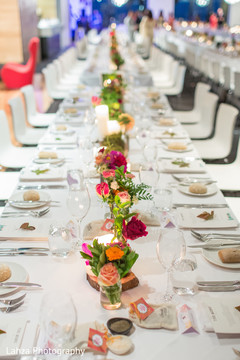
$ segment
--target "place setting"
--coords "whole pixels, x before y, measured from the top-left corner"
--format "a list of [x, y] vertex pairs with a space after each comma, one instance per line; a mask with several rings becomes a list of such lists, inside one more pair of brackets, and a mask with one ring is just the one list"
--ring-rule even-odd
[[172, 141], [162, 140], [163, 145], [163, 149], [170, 152], [181, 153], [188, 152], [194, 150], [193, 145], [190, 140], [186, 141]]
[[61, 181], [65, 179], [66, 179], [66, 169], [64, 168], [52, 166], [48, 163], [44, 163], [46, 164], [33, 164], [29, 166], [24, 168], [20, 171], [19, 180], [22, 181]]
[[[191, 174], [191, 173], [195, 174], [200, 173], [205, 173], [206, 171], [205, 163], [200, 159], [193, 157], [181, 157], [171, 158], [167, 159], [163, 157], [164, 158], [159, 158], [160, 163], [161, 167], [161, 171], [174, 174], [181, 173]], [[184, 179], [184, 174], [183, 176], [182, 174], [182, 179]], [[186, 175], [185, 175], [186, 178], [188, 176]]]

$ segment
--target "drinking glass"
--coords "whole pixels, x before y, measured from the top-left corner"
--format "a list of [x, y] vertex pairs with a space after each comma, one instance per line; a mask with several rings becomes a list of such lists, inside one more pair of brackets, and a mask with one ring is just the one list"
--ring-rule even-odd
[[62, 290], [54, 290], [54, 291], [47, 292], [43, 298], [40, 309], [40, 326], [43, 332], [44, 336], [45, 347], [51, 350], [55, 350], [57, 354], [59, 354], [61, 359], [62, 352], [64, 348], [64, 344], [73, 340], [75, 335], [75, 331], [77, 323], [77, 314], [75, 306], [71, 297], [66, 291]]
[[173, 273], [172, 281], [173, 281], [173, 291], [179, 295], [193, 295], [197, 292], [196, 279], [196, 275], [195, 271], [197, 267], [197, 261], [195, 257], [192, 253], [187, 253], [183, 259], [174, 266]]
[[172, 192], [170, 189], [156, 188], [154, 191], [154, 203], [157, 210], [162, 211], [171, 211], [172, 205]]
[[90, 139], [88, 138], [84, 138], [86, 139], [82, 139], [79, 143], [79, 147], [81, 155], [82, 160], [86, 168], [86, 170], [85, 175], [88, 180], [89, 176], [89, 172], [90, 166], [93, 161], [93, 145]]
[[180, 261], [184, 257], [186, 250], [186, 246], [183, 234], [180, 230], [176, 229], [162, 229], [157, 244], [157, 249], [156, 247], [158, 259], [166, 271], [167, 273], [167, 286], [165, 294], [163, 296], [162, 301], [167, 302], [171, 301], [174, 294], [173, 292], [171, 280], [171, 273], [174, 265]]
[[77, 249], [81, 247], [82, 241], [82, 236], [81, 225], [82, 221], [87, 214], [89, 210], [90, 206], [90, 198], [88, 188], [83, 182], [77, 185], [76, 187], [77, 184], [73, 184], [72, 186], [69, 186], [69, 189], [67, 199], [67, 205], [70, 212], [72, 216], [73, 216], [77, 223], [77, 240], [75, 245], [75, 249]]
[[50, 225], [48, 240], [50, 251], [53, 256], [60, 257], [64, 258], [68, 256], [72, 249], [73, 242], [72, 241], [72, 237], [70, 229], [66, 226], [64, 225], [64, 221], [58, 221], [53, 224]]
[[148, 164], [144, 164], [140, 165], [139, 172], [139, 174], [140, 182], [145, 184], [149, 186], [151, 188], [153, 188], [157, 186], [159, 178], [159, 174], [156, 170], [156, 167], [154, 163], [146, 163]]

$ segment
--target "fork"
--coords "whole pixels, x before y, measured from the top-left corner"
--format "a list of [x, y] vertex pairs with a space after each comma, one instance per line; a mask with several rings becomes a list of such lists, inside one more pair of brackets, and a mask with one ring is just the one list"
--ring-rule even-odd
[[24, 301], [22, 301], [18, 303], [13, 306], [1, 307], [0, 306], [0, 311], [4, 313], [8, 313], [13, 311], [20, 307], [22, 304], [23, 306]]
[[34, 211], [34, 210], [26, 212], [6, 212], [2, 213], [1, 217], [3, 218], [10, 217], [16, 217], [27, 216], [31, 215], [35, 217], [40, 217], [48, 213], [50, 209], [50, 207], [48, 207], [39, 211]]
[[23, 300], [25, 298], [26, 294], [25, 292], [24, 294], [18, 297], [19, 298], [9, 299], [0, 299], [0, 303], [4, 305], [9, 305], [11, 306], [17, 304]]
[[240, 239], [240, 234], [228, 234], [214, 233], [202, 234], [197, 232], [193, 230], [191, 230], [191, 234], [198, 239], [202, 241], [207, 241], [213, 239], [229, 239], [236, 240]]

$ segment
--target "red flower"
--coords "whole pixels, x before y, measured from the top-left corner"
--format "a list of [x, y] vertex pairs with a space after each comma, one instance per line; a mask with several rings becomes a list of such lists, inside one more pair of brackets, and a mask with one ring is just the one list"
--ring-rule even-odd
[[109, 192], [110, 192], [108, 184], [104, 182], [103, 182], [100, 184], [96, 185], [96, 191], [98, 196], [102, 198], [107, 197], [109, 196]]
[[130, 222], [126, 225], [125, 220], [123, 220], [123, 229], [122, 233], [125, 239], [134, 240], [140, 237], [147, 236], [148, 232], [146, 230], [146, 226], [143, 222], [139, 220], [134, 216], [133, 216]]
[[126, 172], [127, 168], [127, 163], [126, 159], [122, 153], [118, 151], [111, 151], [110, 154], [110, 161], [109, 165], [110, 169], [116, 169], [118, 167], [124, 166], [124, 172]]
[[102, 172], [102, 176], [105, 178], [114, 177], [115, 175], [115, 170], [111, 170], [107, 171], [104, 171]]

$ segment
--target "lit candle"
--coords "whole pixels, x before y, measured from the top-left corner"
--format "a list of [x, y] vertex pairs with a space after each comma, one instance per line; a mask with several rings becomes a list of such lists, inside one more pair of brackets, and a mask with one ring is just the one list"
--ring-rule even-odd
[[97, 118], [98, 130], [100, 134], [101, 137], [105, 137], [108, 133], [108, 126], [109, 114], [109, 110], [107, 105], [100, 105], [95, 107], [96, 117]]

